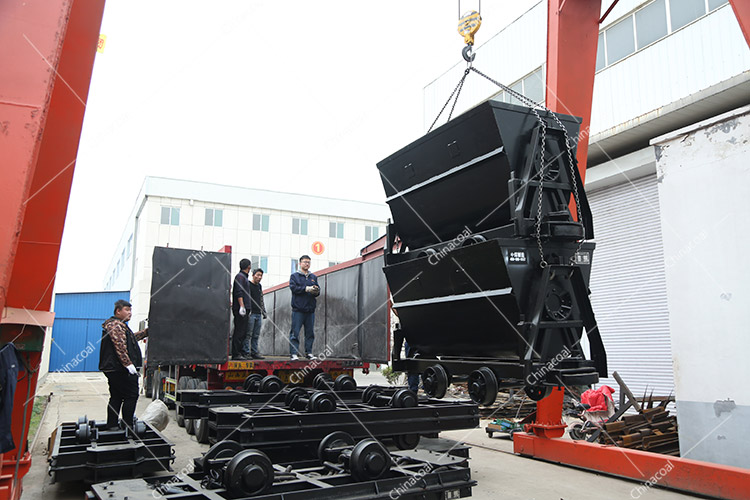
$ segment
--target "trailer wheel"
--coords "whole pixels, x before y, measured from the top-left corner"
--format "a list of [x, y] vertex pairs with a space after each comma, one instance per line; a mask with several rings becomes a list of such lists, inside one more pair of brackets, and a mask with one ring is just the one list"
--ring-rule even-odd
[[[195, 378], [190, 378], [186, 384], [186, 388], [191, 390], [194, 389], [205, 389], [207, 386], [207, 382], [199, 380]], [[196, 429], [195, 426], [195, 419], [185, 419], [185, 428], [187, 433], [191, 435], [195, 434]]]
[[144, 380], [143, 394], [147, 397], [152, 396], [153, 384], [153, 375], [154, 371], [151, 369], [146, 369]]
[[194, 425], [195, 434], [197, 442], [204, 444], [209, 443], [208, 422], [208, 418], [201, 418], [195, 420]]
[[[179, 378], [177, 386], [177, 390], [184, 390], [188, 388], [188, 385], [192, 377], [188, 376], [184, 376]], [[180, 415], [177, 408], [175, 408], [177, 425], [180, 427], [185, 427], [185, 420], [184, 415]]]

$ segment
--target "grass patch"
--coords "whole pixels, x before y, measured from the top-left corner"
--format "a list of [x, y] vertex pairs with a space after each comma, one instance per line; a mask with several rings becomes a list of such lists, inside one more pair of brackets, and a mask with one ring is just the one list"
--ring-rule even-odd
[[389, 365], [381, 368], [381, 373], [387, 380], [391, 385], [396, 385], [400, 383], [403, 383], [404, 373], [397, 371], [393, 371], [392, 367]]
[[45, 410], [48, 403], [48, 396], [35, 396], [29, 427], [28, 439], [31, 444], [39, 427]]

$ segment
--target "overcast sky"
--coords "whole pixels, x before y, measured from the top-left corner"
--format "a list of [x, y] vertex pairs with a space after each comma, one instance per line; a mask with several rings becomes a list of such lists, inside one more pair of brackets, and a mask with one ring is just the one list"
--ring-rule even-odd
[[[383, 189], [374, 164], [424, 134], [422, 89], [461, 59], [463, 40], [457, 33], [458, 2], [454, 0], [236, 1], [108, 0], [101, 31], [107, 37], [105, 49], [96, 58], [62, 244], [55, 291], [98, 291], [145, 176], [152, 175], [383, 203]], [[475, 40], [479, 46], [535, 4], [538, 0], [485, 0], [480, 4], [483, 22]], [[478, 1], [463, 0], [461, 10], [477, 9]]]

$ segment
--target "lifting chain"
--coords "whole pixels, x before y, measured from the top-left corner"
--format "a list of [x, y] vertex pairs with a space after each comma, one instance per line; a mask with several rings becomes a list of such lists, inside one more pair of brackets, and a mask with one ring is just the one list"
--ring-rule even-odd
[[430, 133], [449, 103], [454, 100], [447, 120], [450, 121], [460, 94], [467, 76], [472, 71], [488, 80], [529, 107], [534, 114], [541, 128], [540, 140], [541, 144], [537, 210], [534, 233], [540, 257], [540, 267], [545, 268], [549, 265], [545, 258], [541, 234], [541, 229], [543, 210], [543, 185], [546, 166], [545, 162], [546, 136], [547, 125], [535, 108], [544, 110], [547, 116], [551, 116], [563, 132], [569, 167], [573, 194], [577, 213], [577, 221], [582, 225], [583, 233], [575, 252], [570, 259], [571, 264], [575, 264], [575, 256], [580, 250], [586, 237], [583, 221], [576, 176], [576, 165], [573, 159], [571, 143], [567, 130], [558, 117], [545, 106], [532, 100], [520, 93], [491, 78], [472, 66], [475, 56], [473, 52], [474, 36], [481, 25], [481, 0], [479, 4], [479, 11], [470, 11], [461, 16], [460, 0], [458, 1], [459, 14], [458, 33], [464, 37], [465, 46], [462, 52], [463, 58], [468, 62], [464, 73], [426, 133]]
[[583, 236], [578, 243], [576, 251], [569, 261], [572, 265], [575, 261], [575, 253], [579, 252], [586, 237], [585, 228], [583, 224], [576, 174], [576, 165], [573, 160], [571, 142], [567, 130], [557, 116], [545, 106], [532, 100], [518, 92], [493, 79], [471, 65], [468, 69], [488, 80], [526, 105], [530, 107], [541, 127], [541, 158], [539, 176], [538, 201], [535, 236], [540, 255], [540, 267], [545, 268], [548, 264], [544, 256], [541, 238], [541, 227], [544, 172], [545, 174], [544, 154], [546, 143], [546, 124], [535, 108], [541, 108], [559, 125], [563, 132], [568, 160], [570, 171], [572, 188], [576, 207], [578, 222], [582, 224]]

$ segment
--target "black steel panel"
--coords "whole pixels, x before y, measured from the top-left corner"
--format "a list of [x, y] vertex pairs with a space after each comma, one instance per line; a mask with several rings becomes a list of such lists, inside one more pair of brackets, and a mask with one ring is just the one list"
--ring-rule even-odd
[[274, 314], [275, 294], [264, 294], [264, 302], [268, 318], [263, 319], [260, 333], [259, 344], [259, 350], [262, 355], [273, 354], [274, 348], [275, 327], [274, 326], [275, 321]]
[[[512, 221], [511, 204], [507, 202], [509, 194], [507, 185], [513, 171], [519, 177], [532, 132], [539, 123], [530, 108], [492, 101], [487, 101], [458, 117], [378, 163], [378, 167], [387, 198], [400, 192], [404, 195], [388, 201], [399, 237], [412, 249], [443, 241], [449, 241], [467, 228], [473, 233], [508, 224]], [[572, 139], [577, 135], [580, 119], [558, 114]], [[501, 152], [436, 180], [436, 178], [500, 148]], [[559, 127], [553, 119], [541, 113], [550, 129]]]
[[384, 363], [388, 361], [388, 347], [387, 338], [390, 328], [387, 311], [388, 293], [386, 280], [383, 270], [383, 256], [363, 263], [360, 267], [359, 296], [359, 317], [361, 322], [358, 334], [361, 358], [366, 362]]
[[325, 295], [325, 342], [321, 345], [316, 342], [318, 348], [334, 357], [359, 357], [358, 332], [360, 320], [358, 312], [359, 288], [359, 266], [344, 269], [325, 275], [326, 280], [323, 291]]
[[156, 247], [153, 254], [153, 268], [149, 317], [149, 362], [155, 365], [165, 365], [226, 362], [228, 358], [227, 346], [230, 329], [230, 317], [228, 313], [232, 280], [230, 274], [231, 254]]
[[[331, 358], [331, 356], [326, 349], [327, 343], [327, 323], [326, 319], [327, 309], [327, 297], [328, 275], [324, 275], [318, 278], [318, 282], [321, 289], [321, 293], [316, 300], [316, 306], [314, 327], [315, 337], [313, 345], [313, 354], [320, 356], [324, 355]], [[304, 327], [300, 332], [300, 352], [304, 351]]]
[[274, 334], [273, 355], [282, 356], [289, 356], [290, 352], [289, 336], [291, 328], [291, 315], [292, 311], [291, 306], [291, 290], [287, 287], [272, 292], [275, 296], [274, 301]]

